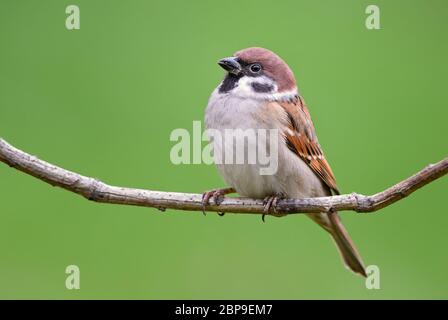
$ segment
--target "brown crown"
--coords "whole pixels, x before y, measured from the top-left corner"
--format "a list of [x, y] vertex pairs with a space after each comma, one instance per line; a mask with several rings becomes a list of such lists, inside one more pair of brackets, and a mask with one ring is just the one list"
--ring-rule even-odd
[[258, 47], [252, 47], [237, 51], [234, 55], [243, 61], [250, 64], [256, 62], [261, 64], [263, 68], [265, 74], [274, 80], [277, 84], [279, 93], [280, 92], [288, 91], [296, 89], [296, 83], [295, 78], [293, 73], [287, 64], [276, 54], [270, 50]]

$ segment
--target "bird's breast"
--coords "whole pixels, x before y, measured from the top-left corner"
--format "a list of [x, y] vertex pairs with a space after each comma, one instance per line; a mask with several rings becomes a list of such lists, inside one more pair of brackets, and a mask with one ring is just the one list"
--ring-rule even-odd
[[210, 98], [205, 115], [205, 126], [207, 130], [211, 130], [220, 135], [219, 140], [209, 134], [213, 144], [213, 151], [217, 167], [227, 184], [235, 188], [240, 195], [255, 198], [263, 198], [278, 193], [282, 193], [291, 197], [305, 197], [322, 193], [322, 183], [305, 163], [287, 148], [282, 133], [284, 129], [282, 119], [282, 110], [276, 109], [270, 104], [261, 100], [242, 98], [228, 94], [220, 94], [215, 91]]

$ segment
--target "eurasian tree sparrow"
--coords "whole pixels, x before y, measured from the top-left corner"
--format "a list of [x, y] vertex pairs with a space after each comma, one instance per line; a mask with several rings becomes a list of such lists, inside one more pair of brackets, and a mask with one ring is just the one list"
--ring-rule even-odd
[[[205, 128], [224, 132], [227, 129], [277, 129], [279, 134], [278, 147], [278, 169], [274, 175], [261, 175], [259, 169], [260, 165], [256, 163], [231, 164], [221, 163], [216, 165], [224, 179], [231, 187], [224, 189], [218, 189], [204, 193], [203, 204], [207, 205], [211, 197], [218, 205], [224, 194], [237, 192], [244, 197], [264, 199], [266, 213], [274, 209], [279, 197], [302, 198], [328, 196], [339, 193], [333, 173], [320, 147], [308, 109], [298, 90], [293, 72], [283, 60], [274, 53], [266, 49], [253, 47], [238, 51], [231, 57], [220, 60], [218, 64], [228, 72], [223, 80], [211, 95], [205, 114]], [[329, 214], [324, 213], [307, 215], [329, 233], [335, 242], [347, 267], [354, 272], [366, 277], [365, 267], [340, 218], [336, 212]], [[221, 152], [223, 148], [213, 140], [214, 152]]]

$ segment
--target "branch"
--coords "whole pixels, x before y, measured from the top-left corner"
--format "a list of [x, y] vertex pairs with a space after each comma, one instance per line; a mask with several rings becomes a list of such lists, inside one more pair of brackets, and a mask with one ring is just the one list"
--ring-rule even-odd
[[[84, 176], [59, 167], [39, 159], [16, 148], [9, 144], [4, 140], [0, 138], [0, 160], [8, 165], [53, 185], [81, 195], [90, 200], [98, 202], [127, 205], [131, 205], [156, 208], [160, 210], [171, 209], [191, 211], [202, 211], [202, 195], [198, 194], [167, 192], [112, 186], [93, 178]], [[351, 210], [358, 212], [374, 212], [406, 197], [418, 189], [446, 174], [448, 170], [448, 157], [439, 162], [428, 166], [414, 175], [383, 191], [370, 196], [361, 195], [356, 193], [327, 197], [300, 199], [289, 199], [279, 200], [276, 207], [278, 212], [283, 214], [329, 212]], [[263, 201], [245, 198], [227, 198], [218, 206], [212, 203], [206, 207], [208, 211], [251, 214], [263, 214]], [[282, 215], [272, 213], [270, 215]]]

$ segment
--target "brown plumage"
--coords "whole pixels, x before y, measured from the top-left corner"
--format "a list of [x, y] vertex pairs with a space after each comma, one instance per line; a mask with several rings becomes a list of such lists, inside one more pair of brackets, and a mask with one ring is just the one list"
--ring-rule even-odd
[[[222, 130], [231, 129], [242, 129], [277, 128], [282, 135], [283, 140], [279, 147], [279, 170], [270, 177], [258, 175], [252, 166], [217, 165], [220, 171], [228, 184], [235, 188], [241, 195], [249, 197], [265, 197], [272, 198], [279, 194], [284, 194], [293, 197], [308, 197], [327, 196], [340, 193], [334, 175], [319, 144], [313, 123], [308, 109], [298, 91], [294, 75], [290, 68], [278, 55], [264, 48], [248, 48], [237, 52], [231, 57], [222, 59], [218, 63], [229, 73], [211, 96], [206, 113], [206, 128]], [[359, 275], [366, 276], [364, 265], [361, 258], [336, 212], [329, 214], [325, 213], [307, 214], [310, 218], [330, 233], [336, 244], [347, 267]]]
[[[290, 150], [303, 160], [328, 187], [331, 193], [339, 194], [339, 192], [334, 175], [329, 165], [319, 144], [312, 120], [309, 111], [302, 98], [299, 96], [295, 103], [285, 102], [274, 102], [283, 108], [287, 116], [287, 129], [283, 134]], [[337, 212], [327, 215], [319, 214], [309, 214], [308, 216], [326, 230], [333, 238], [341, 254], [343, 260], [347, 267], [356, 273], [366, 277], [366, 273], [363, 261], [344, 226]], [[328, 220], [324, 217], [328, 215]]]
[[290, 149], [298, 155], [302, 160], [308, 164], [311, 168], [325, 183], [331, 190], [337, 194], [339, 193], [333, 173], [324, 155], [318, 142], [313, 123], [308, 110], [301, 97], [299, 97], [295, 103], [283, 102], [277, 102], [285, 111], [288, 116], [288, 126], [290, 131], [284, 133], [287, 142]]

